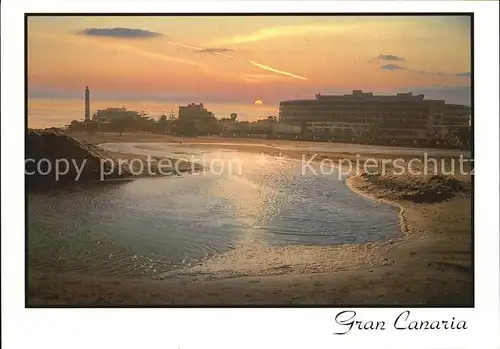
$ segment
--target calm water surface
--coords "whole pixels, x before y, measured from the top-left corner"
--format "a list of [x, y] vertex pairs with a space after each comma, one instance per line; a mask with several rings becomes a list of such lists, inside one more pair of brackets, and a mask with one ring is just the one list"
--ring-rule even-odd
[[191, 159], [213, 166], [213, 172], [138, 180], [120, 184], [92, 186], [87, 188], [28, 195], [28, 226], [29, 266], [51, 272], [86, 271], [101, 275], [122, 275], [130, 276], [153, 275], [190, 266], [244, 244], [279, 245], [315, 245], [361, 243], [388, 238], [399, 233], [398, 209], [357, 196], [339, 180], [336, 171], [329, 175], [316, 175], [308, 170], [303, 175], [300, 161], [290, 160], [278, 161], [253, 154], [212, 148], [166, 144], [109, 144], [102, 145], [110, 150]]

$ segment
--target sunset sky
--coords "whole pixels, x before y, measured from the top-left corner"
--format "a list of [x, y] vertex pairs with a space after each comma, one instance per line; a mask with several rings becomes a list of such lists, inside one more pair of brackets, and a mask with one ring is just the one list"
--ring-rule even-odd
[[[470, 19], [466, 17], [294, 17], [287, 16], [264, 17], [30, 17], [28, 23], [28, 78], [30, 98], [80, 98], [86, 85], [90, 86], [93, 99], [143, 100], [216, 103], [231, 103], [252, 108], [272, 107], [276, 109], [281, 99], [313, 98], [315, 93], [347, 93], [354, 89], [384, 93], [403, 91], [423, 92], [433, 98], [444, 98], [451, 102], [469, 103], [471, 56]], [[264, 104], [253, 104], [260, 99]]]

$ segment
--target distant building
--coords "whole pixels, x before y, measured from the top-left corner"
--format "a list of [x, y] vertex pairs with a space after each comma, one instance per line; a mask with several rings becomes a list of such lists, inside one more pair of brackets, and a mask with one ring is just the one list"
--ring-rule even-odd
[[464, 128], [470, 128], [471, 122], [471, 108], [463, 105], [449, 104], [445, 104], [443, 113], [441, 117], [437, 117], [434, 119], [433, 126], [434, 129], [437, 134], [441, 135], [441, 138], [456, 138], [462, 133]]
[[297, 135], [301, 134], [302, 130], [302, 127], [298, 125], [293, 125], [280, 122], [273, 122], [275, 123], [271, 123], [271, 129], [274, 134], [279, 135]]
[[127, 110], [124, 106], [120, 108], [108, 108], [97, 111], [95, 118], [99, 121], [105, 121], [110, 122], [128, 118], [139, 118], [139, 113], [136, 111]]
[[283, 123], [268, 121], [270, 120], [259, 120], [251, 122], [236, 122], [229, 120], [220, 120], [220, 127], [222, 135], [237, 137], [236, 136], [242, 137], [272, 136], [270, 135], [281, 136], [296, 136], [301, 134], [301, 127], [296, 125], [291, 125]]
[[206, 133], [217, 132], [217, 121], [213, 113], [209, 111], [204, 107], [202, 103], [199, 104], [191, 103], [186, 106], [179, 106], [178, 121], [179, 127], [189, 133]]
[[235, 122], [230, 119], [228, 120], [222, 120], [219, 122], [220, 126], [220, 130], [223, 135], [230, 136], [240, 136], [245, 135], [245, 136], [249, 134], [249, 128], [248, 124], [246, 124], [239, 122]]
[[86, 86], [85, 91], [85, 120], [86, 122], [90, 121], [90, 91], [88, 87], [89, 86]]
[[179, 106], [179, 121], [192, 121], [207, 120], [211, 119], [212, 113], [205, 108], [202, 103], [199, 104], [191, 103], [186, 106]]
[[352, 94], [338, 95], [324, 95], [318, 94], [315, 99], [281, 101], [280, 106], [280, 121], [295, 125], [301, 125], [305, 133], [342, 140], [375, 139], [386, 141], [426, 141], [430, 139], [451, 139], [457, 136], [464, 127], [469, 127], [470, 107], [459, 105], [446, 104], [443, 100], [436, 100], [424, 99], [424, 94], [415, 95], [411, 93], [398, 93], [394, 95], [375, 95], [358, 90], [354, 90]]

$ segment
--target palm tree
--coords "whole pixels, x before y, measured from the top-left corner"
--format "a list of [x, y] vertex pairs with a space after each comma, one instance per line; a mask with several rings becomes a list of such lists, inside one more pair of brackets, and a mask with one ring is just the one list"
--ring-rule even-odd
[[176, 114], [175, 112], [171, 110], [168, 114], [168, 119], [169, 121], [173, 121], [177, 120]]

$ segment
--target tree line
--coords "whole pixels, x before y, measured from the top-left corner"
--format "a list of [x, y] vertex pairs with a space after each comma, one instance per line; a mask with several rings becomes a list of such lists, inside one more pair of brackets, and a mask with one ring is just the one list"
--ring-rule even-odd
[[[67, 126], [72, 131], [103, 132], [116, 132], [121, 135], [125, 132], [146, 132], [160, 134], [175, 134], [182, 135], [213, 134], [220, 133], [221, 129], [221, 123], [226, 122], [237, 122], [238, 117], [237, 113], [232, 113], [227, 117], [223, 117], [218, 120], [212, 112], [209, 118], [193, 120], [187, 119], [181, 120], [175, 112], [171, 111], [167, 114], [163, 114], [157, 118], [150, 116], [147, 112], [143, 111], [138, 112], [125, 110], [112, 117], [104, 117], [98, 113], [94, 113], [90, 122], [74, 120]], [[277, 116], [270, 116], [266, 118], [257, 122], [273, 122], [277, 121]], [[241, 123], [251, 123], [247, 121], [241, 121]]]

